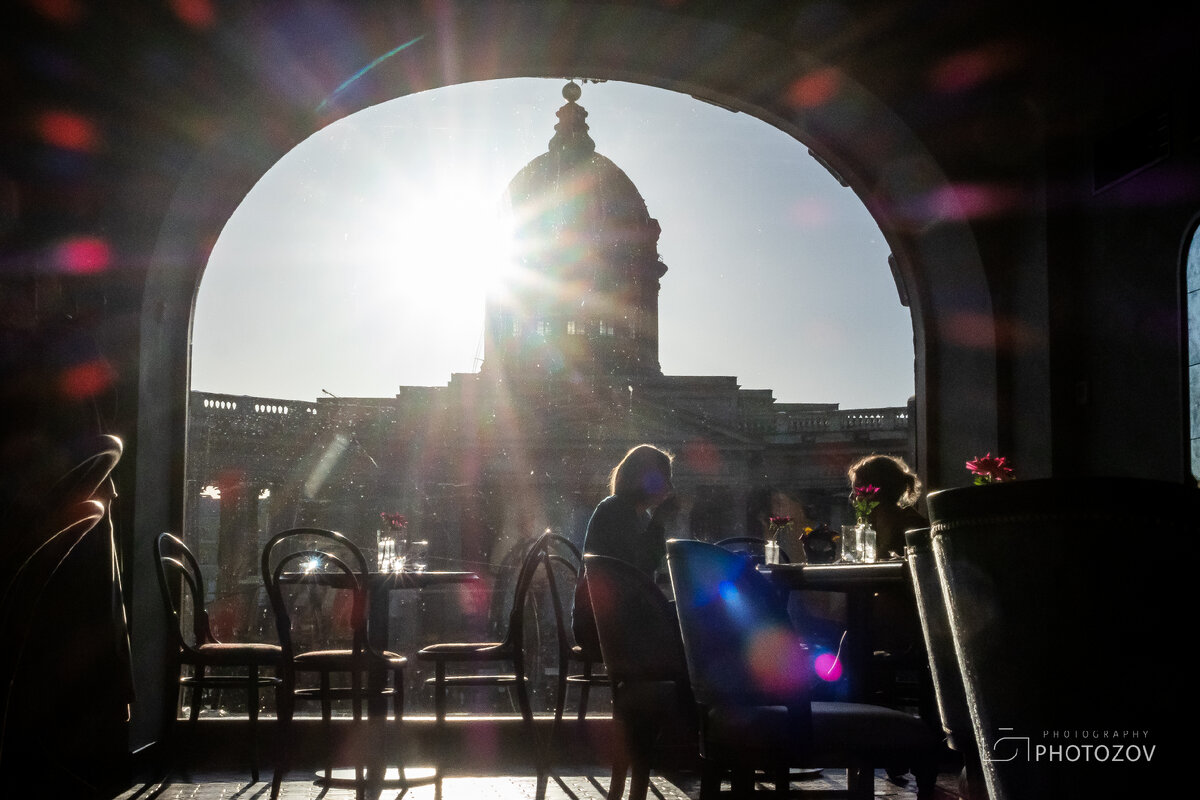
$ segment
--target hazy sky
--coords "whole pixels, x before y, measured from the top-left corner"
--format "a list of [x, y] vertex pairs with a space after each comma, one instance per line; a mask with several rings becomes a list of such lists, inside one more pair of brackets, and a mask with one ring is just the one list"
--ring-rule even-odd
[[[400, 98], [359, 112], [316, 133], [280, 160], [246, 197], [218, 238], [198, 292], [193, 333], [193, 389], [313, 401], [325, 390], [339, 396], [393, 396], [400, 385], [445, 385], [453, 372], [477, 372], [481, 357], [485, 284], [498, 278], [503, 238], [496, 213], [507, 182], [529, 161], [546, 151], [562, 100], [562, 80], [522, 79], [461, 85]], [[882, 235], [853, 192], [840, 186], [794, 139], [756, 119], [656, 88], [609, 82], [584, 85], [581, 99], [596, 149], [628, 173], [661, 225], [660, 254], [668, 267], [660, 294], [660, 360], [665, 375], [736, 375], [744, 388], [771, 388], [780, 402], [839, 402], [845, 408], [903, 404], [914, 391], [911, 315], [899, 303]]]

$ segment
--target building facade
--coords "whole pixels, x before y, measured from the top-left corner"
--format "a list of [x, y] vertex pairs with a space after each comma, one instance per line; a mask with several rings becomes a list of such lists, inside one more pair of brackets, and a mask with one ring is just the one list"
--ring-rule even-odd
[[[682, 508], [668, 535], [710, 539], [763, 534], [768, 516], [783, 513], [797, 519], [796, 528], [849, 521], [846, 468], [864, 454], [888, 453], [912, 459], [913, 417], [908, 407], [844, 410], [833, 404], [777, 403], [770, 389], [743, 389], [734, 376], [663, 376], [658, 355], [658, 297], [667, 268], [657, 254], [659, 228], [634, 184], [616, 164], [594, 150], [577, 84], [568, 83], [549, 150], [522, 169], [507, 187], [520, 278], [487, 301], [485, 360], [478, 374], [454, 374], [446, 387], [403, 386], [392, 398], [323, 398], [310, 402], [192, 392], [190, 401], [186, 515], [188, 533], [216, 580], [215, 593], [226, 598], [257, 583], [257, 556], [269, 534], [287, 527], [313, 525], [341, 530], [372, 554], [381, 512], [405, 514], [408, 539], [429, 540], [433, 564], [498, 577], [530, 537], [551, 528], [580, 544], [593, 506], [607, 494], [607, 474], [631, 446], [648, 441], [675, 453], [675, 481]], [[251, 623], [254, 600], [246, 596], [232, 616]]]

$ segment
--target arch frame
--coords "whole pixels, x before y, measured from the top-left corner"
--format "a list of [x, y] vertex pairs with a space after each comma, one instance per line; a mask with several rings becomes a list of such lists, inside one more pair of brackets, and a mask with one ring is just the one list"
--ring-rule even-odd
[[[334, 65], [325, 76], [311, 74], [288, 94], [273, 94], [277, 75], [250, 70], [246, 94], [263, 102], [251, 118], [248, 106], [217, 113], [218, 129], [196, 152], [166, 209], [148, 269], [140, 318], [136, 541], [147, 542], [161, 530], [182, 530], [191, 322], [196, 294], [212, 243], [255, 182], [290, 149], [323, 126], [369, 106], [415, 92], [463, 82], [514, 77], [585, 77], [641, 83], [683, 93], [764, 120], [805, 145], [861, 199], [893, 250], [898, 284], [910, 302], [914, 335], [918, 470], [928, 485], [956, 482], [962, 453], [995, 446], [1001, 424], [996, 334], [992, 295], [972, 225], [954, 206], [951, 178], [921, 138], [894, 109], [859, 82], [846, 66], [828, 61], [732, 13], [691, 16], [657, 4], [530, 2], [442, 6], [433, 15], [380, 2], [341, 13], [340, 36], [395, 53], [355, 80], [346, 80], [370, 61], [366, 56], [336, 56], [333, 42], [321, 53], [300, 53], [301, 37], [294, 38], [293, 66], [306, 68], [326, 57]], [[283, 19], [257, 19], [257, 33], [239, 42], [248, 49], [270, 39], [286, 49], [289, 35]], [[136, 546], [134, 570], [149, 575], [149, 547]], [[158, 678], [142, 675], [139, 684], [161, 692]], [[805, 94], [813, 87], [832, 87], [827, 94]], [[933, 197], [950, 197], [949, 204], [931, 203]], [[960, 335], [966, 323], [973, 335]]]

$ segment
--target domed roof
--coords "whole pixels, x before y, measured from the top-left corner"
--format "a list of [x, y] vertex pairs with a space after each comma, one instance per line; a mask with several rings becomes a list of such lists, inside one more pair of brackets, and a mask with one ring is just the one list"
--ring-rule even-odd
[[667, 269], [658, 256], [659, 223], [649, 216], [644, 199], [628, 176], [610, 160], [596, 152], [585, 121], [587, 112], [575, 102], [581, 93], [573, 81], [562, 91], [567, 103], [556, 112], [559, 120], [547, 152], [530, 161], [511, 181], [506, 192], [514, 233], [514, 256], [523, 268], [503, 288], [488, 295], [485, 370], [499, 375], [534, 374], [543, 377], [565, 376], [574, 385], [591, 377], [662, 375], [658, 360], [658, 300], [661, 278]]
[[570, 82], [562, 93], [568, 102], [556, 112], [559, 120], [547, 152], [533, 159], [512, 178], [505, 193], [512, 213], [519, 250], [528, 255], [527, 261], [543, 261], [535, 254], [542, 253], [548, 261], [563, 267], [561, 248], [586, 249], [612, 263], [646, 266], [657, 263], [656, 278], [666, 271], [658, 260], [657, 243], [660, 231], [658, 222], [649, 215], [644, 199], [632, 181], [612, 160], [598, 153], [588, 132], [587, 111], [577, 104], [579, 86]]

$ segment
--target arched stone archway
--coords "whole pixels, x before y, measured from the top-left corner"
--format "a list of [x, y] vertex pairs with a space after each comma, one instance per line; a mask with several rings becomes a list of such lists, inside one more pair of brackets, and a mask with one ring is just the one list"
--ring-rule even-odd
[[[992, 299], [972, 231], [957, 208], [945, 170], [898, 114], [846, 72], [776, 38], [760, 23], [717, 16], [695, 17], [650, 4], [607, 5], [540, 3], [468, 5], [432, 18], [375, 4], [338, 12], [338, 24], [317, 41], [278, 20], [258, 20], [239, 35], [234, 25], [230, 44], [251, 51], [290, 40], [306, 59], [293, 61], [294, 83], [280, 78], [281, 53], [270, 53], [245, 73], [245, 103], [225, 114], [217, 110], [215, 133], [200, 147], [164, 215], [143, 295], [139, 389], [137, 531], [177, 530], [181, 524], [191, 310], [211, 244], [252, 185], [288, 150], [323, 125], [361, 109], [409, 93], [462, 82], [509, 77], [587, 77], [637, 82], [685, 93], [760, 118], [797, 138], [859, 195], [894, 251], [896, 276], [911, 304], [915, 342], [919, 468], [932, 486], [958, 467], [962, 453], [995, 443], [999, 424], [996, 353]], [[150, 575], [149, 549], [135, 550], [135, 571]], [[380, 53], [392, 53], [355, 79], [349, 79]], [[370, 46], [347, 56], [347, 43]], [[143, 675], [142, 686], [155, 686], [157, 679]]]

